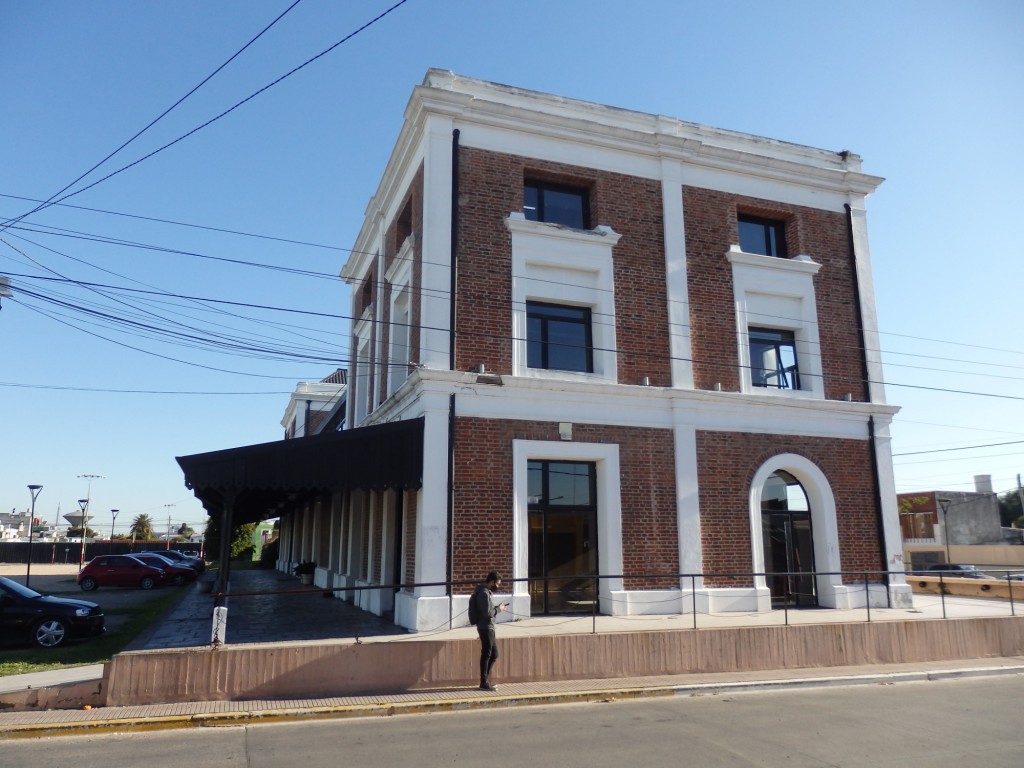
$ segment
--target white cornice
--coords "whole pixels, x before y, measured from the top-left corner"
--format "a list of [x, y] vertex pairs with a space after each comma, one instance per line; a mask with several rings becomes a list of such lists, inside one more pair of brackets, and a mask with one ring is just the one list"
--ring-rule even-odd
[[376, 191], [367, 206], [366, 216], [348, 263], [340, 274], [349, 281], [361, 275], [367, 259], [358, 253], [379, 250], [378, 219], [397, 204], [395, 197], [404, 193], [404, 185], [423, 155], [423, 138], [430, 116], [446, 119], [464, 131], [463, 143], [472, 146], [470, 135], [487, 136], [494, 132], [585, 146], [592, 151], [636, 158], [630, 166], [635, 173], [659, 179], [665, 158], [695, 169], [699, 180], [704, 172], [759, 178], [769, 182], [805, 188], [812, 194], [822, 192], [854, 201], [872, 193], [884, 179], [861, 172], [861, 158], [853, 153], [824, 150], [680, 120], [675, 118], [623, 109], [461, 76], [445, 70], [429, 69], [422, 85], [415, 86], [405, 111], [402, 127]]
[[685, 162], [733, 171], [752, 172], [755, 167], [762, 173], [782, 181], [800, 181], [857, 195], [870, 194], [884, 179], [861, 173], [861, 158], [853, 153], [819, 149], [739, 132], [721, 129], [664, 116], [638, 112], [464, 77], [447, 71], [432, 69], [412, 98], [429, 91], [431, 109], [443, 106], [448, 114], [458, 114], [461, 120], [494, 125], [515, 125], [518, 129], [543, 133], [629, 151], [677, 158]]

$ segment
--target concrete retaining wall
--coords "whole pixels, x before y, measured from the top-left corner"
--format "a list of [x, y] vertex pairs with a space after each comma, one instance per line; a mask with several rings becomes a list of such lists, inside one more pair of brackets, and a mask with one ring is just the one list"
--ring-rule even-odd
[[[1024, 655], [1024, 617], [908, 621], [545, 636], [500, 639], [501, 656], [494, 676], [495, 682], [579, 679], [857, 665]], [[294, 699], [477, 685], [479, 642], [475, 639], [435, 641], [410, 639], [364, 643], [345, 641], [302, 642], [129, 652], [116, 655], [106, 667], [103, 687], [107, 706], [211, 700]]]

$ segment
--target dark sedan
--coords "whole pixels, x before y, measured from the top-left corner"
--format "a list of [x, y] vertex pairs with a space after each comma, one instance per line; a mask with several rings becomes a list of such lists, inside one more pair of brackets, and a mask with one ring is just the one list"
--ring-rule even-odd
[[105, 630], [105, 617], [99, 605], [89, 601], [43, 595], [6, 577], [0, 577], [0, 642], [7, 644], [30, 644], [46, 649], [62, 647], [70, 640], [87, 638], [102, 634]]
[[164, 571], [166, 580], [174, 586], [179, 586], [196, 581], [198, 574], [195, 569], [186, 565], [179, 565], [160, 555], [145, 553], [136, 553], [131, 556], [147, 564]]

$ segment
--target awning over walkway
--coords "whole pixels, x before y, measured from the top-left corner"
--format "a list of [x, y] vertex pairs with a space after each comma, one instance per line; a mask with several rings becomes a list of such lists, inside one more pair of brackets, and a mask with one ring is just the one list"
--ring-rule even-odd
[[185, 483], [211, 514], [223, 511], [226, 503], [232, 506], [233, 525], [259, 521], [279, 514], [321, 494], [358, 489], [414, 489], [422, 486], [423, 446], [423, 418], [418, 418], [349, 430], [185, 456], [176, 459], [185, 475]]

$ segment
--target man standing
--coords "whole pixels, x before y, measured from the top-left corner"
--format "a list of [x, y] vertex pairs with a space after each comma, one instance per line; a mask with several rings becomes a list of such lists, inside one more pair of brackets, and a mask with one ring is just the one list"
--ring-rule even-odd
[[493, 599], [493, 591], [500, 587], [502, 579], [497, 572], [491, 571], [487, 576], [484, 584], [478, 585], [470, 599], [468, 616], [470, 623], [476, 625], [481, 643], [480, 672], [480, 689], [490, 691], [496, 690], [489, 680], [491, 670], [499, 654], [497, 650], [494, 617], [508, 608], [506, 603], [495, 606]]

